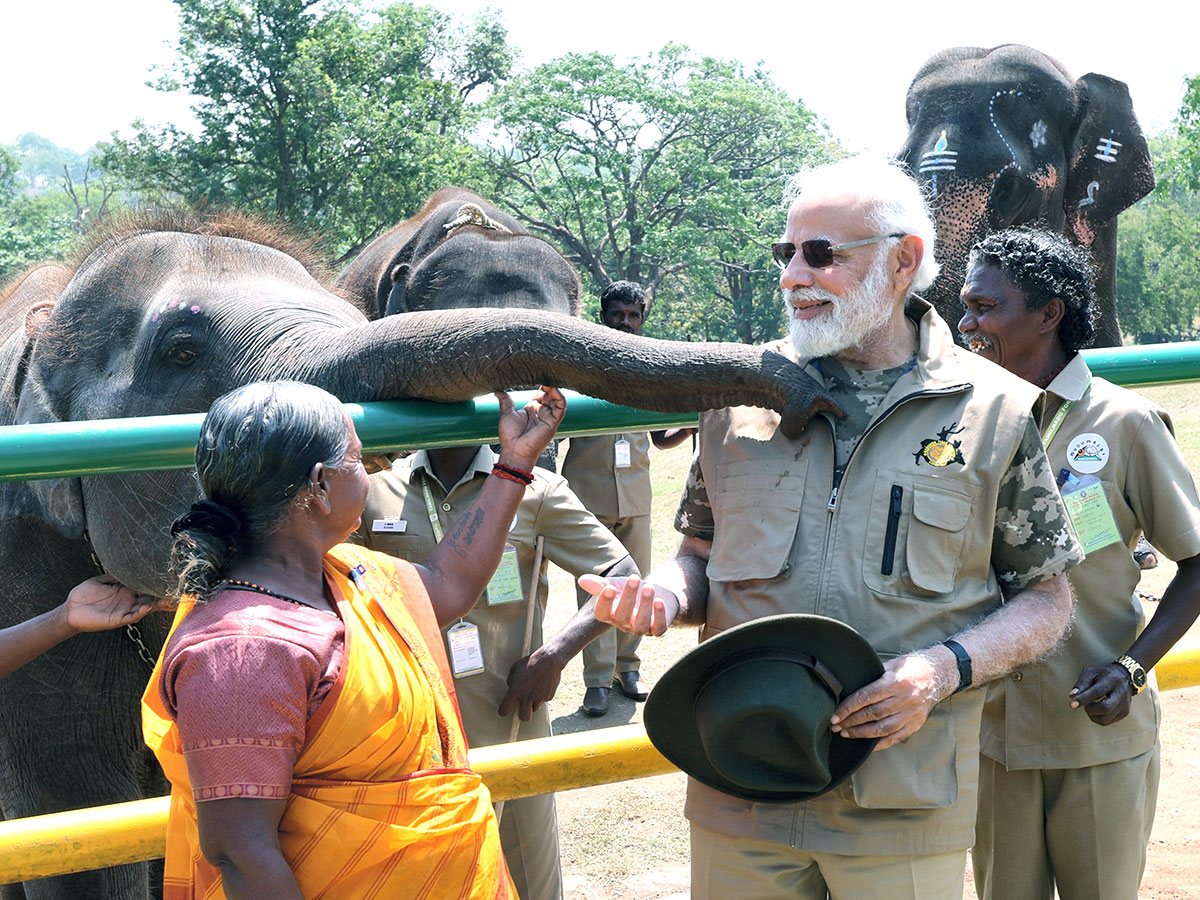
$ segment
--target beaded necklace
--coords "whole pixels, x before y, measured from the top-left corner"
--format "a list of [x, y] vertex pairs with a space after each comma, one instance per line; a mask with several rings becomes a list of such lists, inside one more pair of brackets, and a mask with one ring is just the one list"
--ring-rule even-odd
[[238, 588], [268, 596], [296, 605], [301, 606], [331, 615], [337, 616], [336, 612], [320, 608], [313, 605], [273, 591], [251, 582], [233, 579], [226, 579], [220, 583], [226, 586]]

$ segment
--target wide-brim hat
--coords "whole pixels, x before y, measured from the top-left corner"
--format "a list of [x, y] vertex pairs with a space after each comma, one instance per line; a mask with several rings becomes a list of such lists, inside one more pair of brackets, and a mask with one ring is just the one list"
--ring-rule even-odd
[[676, 662], [658, 681], [645, 704], [644, 723], [650, 740], [663, 756], [696, 780], [725, 793], [753, 801], [792, 802], [815, 798], [844, 782], [872, 751], [878, 739], [847, 739], [831, 732], [830, 717], [843, 698], [880, 677], [885, 670], [875, 650], [853, 627], [823, 616], [792, 614], [761, 618], [732, 628], [704, 641]]

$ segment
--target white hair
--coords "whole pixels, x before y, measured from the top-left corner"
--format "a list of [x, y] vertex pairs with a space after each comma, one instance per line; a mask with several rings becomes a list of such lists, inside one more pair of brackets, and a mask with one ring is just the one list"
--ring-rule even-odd
[[851, 157], [803, 170], [789, 179], [784, 190], [784, 205], [787, 209], [798, 199], [810, 202], [855, 200], [868, 203], [872, 208], [868, 219], [879, 234], [899, 233], [917, 235], [925, 245], [922, 261], [908, 289], [910, 294], [925, 290], [932, 284], [940, 269], [934, 258], [936, 230], [923, 189], [905, 170], [902, 163], [891, 158], [862, 155]]

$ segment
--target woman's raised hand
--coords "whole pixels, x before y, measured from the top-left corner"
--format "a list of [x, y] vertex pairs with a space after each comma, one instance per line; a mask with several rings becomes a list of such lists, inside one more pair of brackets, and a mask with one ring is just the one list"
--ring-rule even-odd
[[539, 456], [551, 440], [565, 414], [566, 406], [565, 398], [557, 388], [543, 385], [538, 396], [533, 397], [519, 410], [515, 409], [512, 399], [506, 392], [497, 392], [501, 413], [498, 426], [500, 443], [500, 462], [523, 469], [531, 469]]

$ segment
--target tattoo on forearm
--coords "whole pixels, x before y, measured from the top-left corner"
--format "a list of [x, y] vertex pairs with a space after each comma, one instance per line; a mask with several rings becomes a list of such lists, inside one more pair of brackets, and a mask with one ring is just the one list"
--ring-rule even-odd
[[447, 537], [447, 543], [456, 556], [465, 559], [470, 556], [472, 544], [479, 529], [482, 525], [485, 514], [483, 510], [472, 508]]

